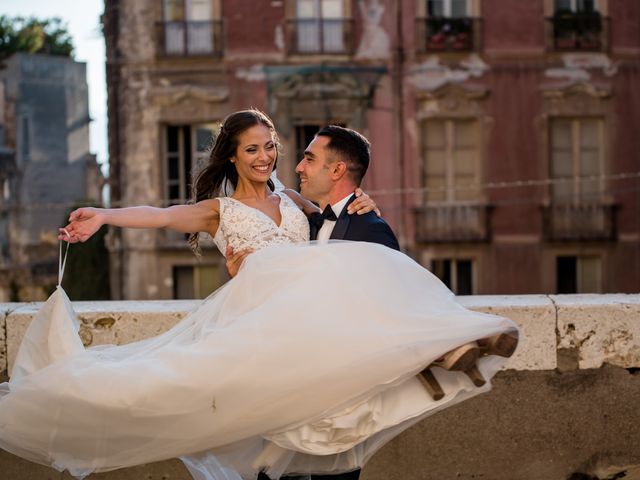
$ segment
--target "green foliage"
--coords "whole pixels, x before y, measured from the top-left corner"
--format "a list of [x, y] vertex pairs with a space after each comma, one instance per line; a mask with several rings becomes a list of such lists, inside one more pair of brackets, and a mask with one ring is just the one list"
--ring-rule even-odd
[[5, 15], [0, 15], [0, 63], [15, 53], [36, 53], [72, 57], [74, 50], [72, 39], [68, 32], [67, 27], [59, 17], [41, 20], [31, 17], [9, 17]]
[[[62, 285], [69, 297], [72, 301], [89, 300], [110, 300], [109, 265], [109, 257], [105, 242], [107, 227], [103, 227], [85, 242], [69, 245], [69, 250]], [[79, 207], [92, 205], [82, 204], [73, 208], [69, 213]], [[65, 225], [69, 215], [67, 215], [61, 225]]]

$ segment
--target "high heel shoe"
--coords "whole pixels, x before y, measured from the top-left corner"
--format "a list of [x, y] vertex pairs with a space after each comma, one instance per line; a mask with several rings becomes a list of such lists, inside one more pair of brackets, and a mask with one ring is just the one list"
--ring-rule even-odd
[[475, 364], [469, 369], [463, 372], [471, 379], [475, 386], [480, 387], [486, 384], [486, 381], [479, 370]]
[[418, 377], [421, 382], [431, 397], [436, 401], [441, 400], [444, 396], [444, 391], [430, 369], [435, 366], [451, 371], [462, 371], [471, 377], [471, 372], [476, 371], [476, 378], [480, 378], [484, 382], [480, 373], [475, 366], [477, 360], [481, 354], [481, 350], [479, 346], [476, 342], [470, 342], [459, 347], [449, 352], [439, 359], [435, 361], [422, 371]]
[[453, 371], [464, 371], [470, 368], [475, 364], [481, 353], [479, 346], [476, 342], [471, 342], [460, 346], [453, 350], [447, 353], [441, 358], [433, 362], [431, 366], [437, 366], [446, 370]]
[[518, 344], [518, 338], [517, 334], [505, 333], [501, 333], [490, 337], [476, 341], [480, 347], [482, 355], [495, 355], [507, 358], [511, 357], [515, 351]]
[[445, 395], [443, 390], [436, 378], [429, 367], [421, 372], [418, 376], [418, 378], [429, 394], [435, 401], [441, 400]]

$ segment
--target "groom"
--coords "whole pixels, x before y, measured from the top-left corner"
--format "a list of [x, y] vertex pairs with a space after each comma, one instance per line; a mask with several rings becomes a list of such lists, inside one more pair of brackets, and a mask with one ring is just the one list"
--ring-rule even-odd
[[[394, 249], [399, 250], [398, 240], [387, 223], [373, 212], [362, 215], [347, 213], [347, 208], [355, 199], [354, 190], [359, 187], [370, 163], [370, 143], [365, 137], [353, 130], [332, 125], [320, 130], [304, 152], [304, 156], [297, 166], [296, 171], [300, 177], [300, 192], [304, 197], [317, 203], [324, 212], [312, 215], [310, 219], [310, 239], [325, 242], [330, 239], [337, 239], [378, 243]], [[281, 480], [359, 480], [360, 469], [347, 473], [331, 475], [314, 475], [299, 477], [281, 477]]]
[[310, 239], [322, 242], [332, 239], [337, 239], [377, 243], [399, 250], [398, 242], [392, 230], [384, 220], [372, 212], [362, 215], [349, 215], [346, 209], [355, 199], [354, 190], [359, 187], [370, 163], [370, 143], [364, 136], [351, 129], [330, 125], [320, 130], [304, 152], [304, 156], [297, 166], [296, 171], [300, 177], [300, 192], [304, 197], [317, 203], [324, 212], [311, 215], [310, 221]]
[[[373, 212], [349, 215], [347, 211], [348, 207], [355, 199], [354, 190], [359, 187], [370, 163], [370, 143], [365, 137], [353, 130], [331, 125], [320, 130], [304, 152], [304, 156], [297, 166], [296, 171], [300, 177], [300, 192], [304, 197], [317, 203], [324, 212], [311, 215], [310, 220], [310, 239], [325, 242], [331, 239], [337, 239], [378, 243], [399, 251], [398, 241], [387, 223]], [[360, 469], [346, 473], [329, 475], [282, 476], [280, 480], [359, 480]], [[267, 475], [261, 471], [257, 480], [270, 480]]]

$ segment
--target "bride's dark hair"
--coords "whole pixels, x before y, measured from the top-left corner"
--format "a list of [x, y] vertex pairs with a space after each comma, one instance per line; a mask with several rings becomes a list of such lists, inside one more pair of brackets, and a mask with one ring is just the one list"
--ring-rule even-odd
[[[238, 145], [238, 136], [253, 126], [260, 125], [266, 126], [270, 131], [278, 153], [280, 147], [276, 131], [273, 122], [265, 113], [257, 109], [250, 109], [232, 113], [224, 119], [220, 126], [218, 134], [214, 141], [207, 165], [197, 174], [193, 183], [191, 203], [196, 203], [203, 200], [227, 195], [225, 187], [229, 184], [236, 188], [238, 181], [238, 174], [235, 166], [230, 160], [236, 153]], [[190, 234], [188, 242], [194, 252], [198, 253], [198, 246], [199, 232]], [[269, 179], [267, 183], [271, 191], [275, 189], [274, 183]]]

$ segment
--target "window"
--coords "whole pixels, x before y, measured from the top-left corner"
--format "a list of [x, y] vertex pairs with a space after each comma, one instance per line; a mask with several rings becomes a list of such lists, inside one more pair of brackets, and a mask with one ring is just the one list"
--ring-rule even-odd
[[601, 16], [597, 0], [555, 0], [553, 17], [548, 20], [551, 26], [553, 44], [553, 49], [557, 51], [602, 51], [608, 47], [609, 25], [608, 19]]
[[206, 163], [213, 140], [215, 124], [199, 124], [183, 126], [166, 126], [165, 145], [165, 197], [170, 205], [185, 203], [190, 198], [192, 175], [195, 170], [199, 170], [200, 166]]
[[554, 9], [556, 13], [561, 12], [586, 13], [594, 12], [598, 10], [597, 0], [555, 0]]
[[435, 202], [447, 202], [478, 201], [480, 196], [479, 184], [479, 146], [477, 121], [464, 119], [448, 119], [446, 120], [428, 120], [423, 123], [423, 131], [424, 147], [423, 154], [424, 163], [422, 184], [427, 190], [423, 197], [426, 203]]
[[601, 292], [601, 261], [600, 257], [592, 256], [558, 256], [556, 259], [556, 290], [558, 294], [589, 293], [597, 293]]
[[457, 295], [469, 295], [473, 294], [473, 261], [469, 259], [435, 259], [431, 261], [431, 271], [450, 289]]
[[552, 185], [551, 194], [553, 203], [595, 203], [600, 200], [603, 193], [602, 179], [598, 178], [603, 172], [603, 120], [599, 118], [556, 118], [551, 120], [550, 144], [551, 170], [552, 179], [560, 181]]
[[349, 44], [347, 40], [351, 24], [345, 13], [345, 8], [343, 0], [295, 0], [295, 19], [288, 24], [292, 30], [293, 42], [292, 48], [295, 53], [321, 53], [336, 54], [347, 53]]
[[469, 14], [469, 0], [427, 0], [427, 10], [429, 17], [439, 17], [456, 18], [467, 17]]
[[200, 299], [204, 298], [214, 291], [219, 285], [219, 274], [217, 266], [173, 266], [173, 299]]
[[307, 124], [303, 125], [296, 125], [296, 163], [300, 161], [304, 157], [304, 152], [309, 144], [314, 138], [315, 134], [319, 131], [321, 127], [316, 124]]
[[213, 21], [214, 17], [212, 0], [164, 0], [164, 52], [168, 55], [204, 55], [219, 54], [221, 50], [221, 22]]
[[470, 51], [479, 49], [479, 21], [470, 17], [471, 8], [469, 0], [426, 0], [426, 18], [417, 18], [418, 50], [424, 52], [461, 51]]

